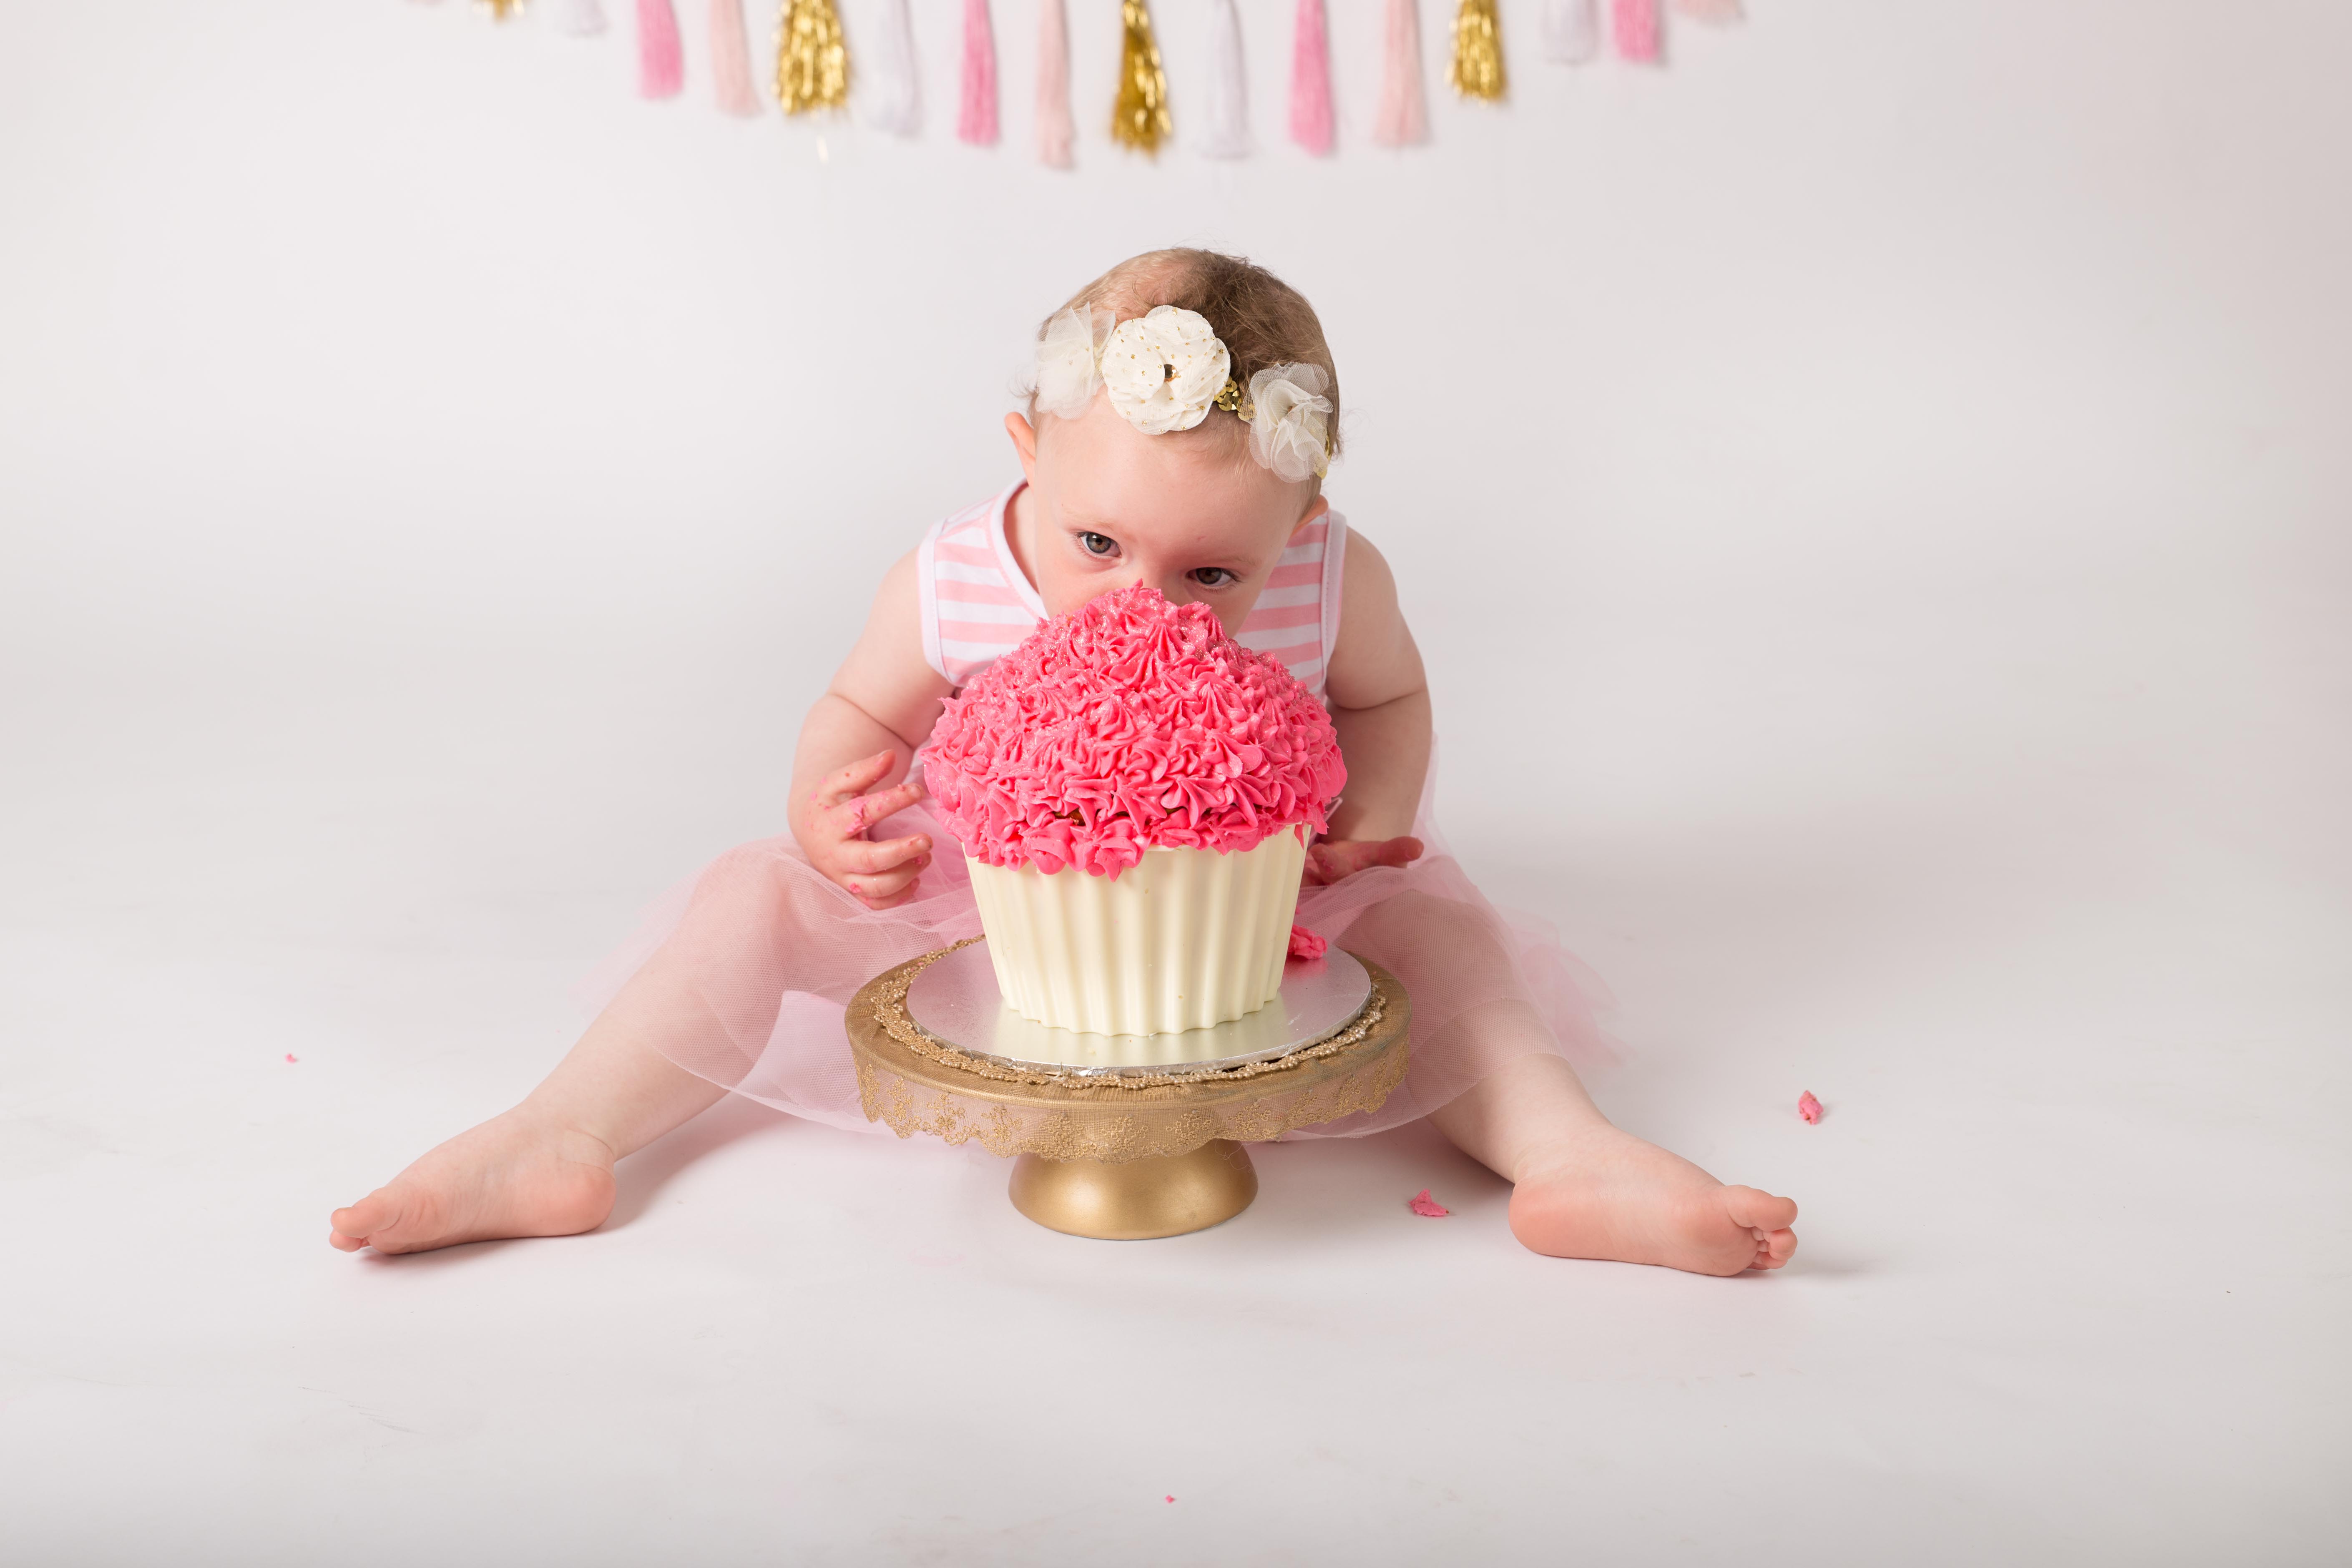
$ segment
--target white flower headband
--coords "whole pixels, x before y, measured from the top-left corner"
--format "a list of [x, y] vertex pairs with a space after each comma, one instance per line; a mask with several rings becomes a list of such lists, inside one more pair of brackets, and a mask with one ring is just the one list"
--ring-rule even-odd
[[1036, 403], [1039, 409], [1067, 419], [1082, 416], [1099, 388], [1108, 389], [1114, 408], [1138, 430], [1151, 435], [1193, 428], [1215, 407], [1234, 413], [1249, 425], [1251, 454], [1279, 477], [1293, 482], [1327, 474], [1330, 456], [1328, 376], [1321, 367], [1306, 363], [1279, 364], [1255, 373], [1245, 389], [1230, 378], [1230, 353], [1202, 315], [1164, 304], [1118, 325], [1109, 310], [1073, 308], [1058, 313], [1046, 323], [1037, 352]]

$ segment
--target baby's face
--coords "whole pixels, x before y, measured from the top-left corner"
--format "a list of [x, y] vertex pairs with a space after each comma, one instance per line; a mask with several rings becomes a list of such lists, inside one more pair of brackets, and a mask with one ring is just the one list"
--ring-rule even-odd
[[1306, 483], [1283, 480], [1213, 433], [1199, 431], [1150, 437], [1133, 429], [1102, 396], [1079, 419], [1043, 418], [1037, 430], [1017, 414], [1007, 420], [1030, 482], [1032, 503], [1024, 552], [1047, 611], [1059, 616], [1102, 594], [1145, 582], [1176, 603], [1197, 602], [1212, 607], [1229, 635], [1239, 629], [1295, 532], [1321, 515], [1327, 505]]

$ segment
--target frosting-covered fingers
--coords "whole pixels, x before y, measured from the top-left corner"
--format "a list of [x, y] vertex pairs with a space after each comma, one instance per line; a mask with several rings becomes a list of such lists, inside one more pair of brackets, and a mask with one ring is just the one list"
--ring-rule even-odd
[[835, 808], [862, 794], [888, 773], [896, 752], [887, 750], [852, 763], [825, 776], [812, 792], [814, 803], [822, 809]]
[[921, 787], [910, 781], [876, 794], [857, 795], [833, 808], [828, 824], [845, 838], [861, 837], [870, 827], [908, 808], [922, 797]]

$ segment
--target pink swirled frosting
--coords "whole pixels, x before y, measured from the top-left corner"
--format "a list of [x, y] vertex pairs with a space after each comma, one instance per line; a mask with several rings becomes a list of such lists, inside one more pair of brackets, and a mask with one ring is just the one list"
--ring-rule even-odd
[[1146, 584], [1098, 596], [1073, 614], [1052, 620], [950, 700], [924, 750], [924, 777], [939, 816], [971, 857], [1002, 868], [1030, 864], [1049, 874], [1069, 866], [1114, 879], [1154, 846], [1241, 851], [1295, 824], [1322, 832], [1346, 777], [1335, 731], [1322, 705], [1281, 663], [1230, 640], [1207, 605], [1173, 604]]

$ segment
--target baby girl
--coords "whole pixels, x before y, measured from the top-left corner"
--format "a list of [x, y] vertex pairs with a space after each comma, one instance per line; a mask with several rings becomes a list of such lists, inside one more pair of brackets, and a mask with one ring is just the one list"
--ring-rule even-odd
[[802, 727], [792, 787], [789, 834], [726, 854], [656, 914], [604, 1010], [552, 1073], [518, 1106], [429, 1152], [384, 1186], [331, 1216], [335, 1247], [403, 1253], [490, 1237], [578, 1234], [599, 1226], [614, 1205], [615, 1163], [734, 1090], [807, 1118], [866, 1131], [842, 1022], [844, 1003], [881, 970], [978, 932], [979, 921], [961, 855], [924, 806], [918, 756], [947, 699], [1048, 619], [1137, 583], [1213, 611], [1229, 636], [1283, 662], [1327, 704], [1343, 750], [1346, 793], [1310, 851], [1298, 922], [1391, 969], [1412, 1000], [1412, 1069], [1384, 1106], [1295, 1136], [1356, 1136], [1421, 1117], [1514, 1185], [1508, 1224], [1520, 1243], [1545, 1255], [1654, 1264], [1719, 1275], [1784, 1265], [1795, 1248], [1793, 1202], [1709, 1173], [1610, 1124], [1585, 1092], [1569, 1058], [1602, 1049], [1568, 955], [1503, 921], [1444, 851], [1428, 817], [1433, 712], [1423, 665], [1385, 559], [1330, 508], [1322, 488], [1338, 439], [1339, 383], [1319, 321], [1304, 298], [1264, 269], [1226, 255], [1172, 249], [1130, 258], [1083, 289], [1040, 331], [1035, 394], [1005, 422], [1023, 478], [996, 497], [941, 521], [886, 574], [863, 632]]

